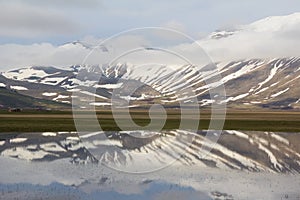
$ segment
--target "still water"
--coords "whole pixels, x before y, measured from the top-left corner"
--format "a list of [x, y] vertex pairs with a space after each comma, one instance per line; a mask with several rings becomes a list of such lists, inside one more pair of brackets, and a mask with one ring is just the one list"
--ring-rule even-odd
[[89, 133], [80, 138], [76, 132], [17, 133], [1, 134], [0, 141], [0, 199], [296, 199], [300, 199], [300, 133], [285, 133], [234, 131], [224, 131], [216, 144], [212, 144], [205, 141], [206, 132], [202, 131], [193, 135], [181, 130], [174, 130], [159, 133], [140, 131], [105, 132]]

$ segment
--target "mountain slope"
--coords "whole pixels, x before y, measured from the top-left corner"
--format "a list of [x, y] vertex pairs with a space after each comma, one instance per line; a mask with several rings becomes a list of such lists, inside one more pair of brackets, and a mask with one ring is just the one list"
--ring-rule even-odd
[[[211, 66], [194, 66], [190, 64], [179, 66], [166, 62], [165, 67], [154, 64], [145, 65], [141, 66], [133, 62], [125, 60], [120, 63], [109, 65], [105, 62], [90, 66], [76, 65], [70, 67], [58, 68], [46, 66], [33, 66], [10, 71], [0, 74], [0, 87], [16, 90], [21, 94], [44, 99], [71, 104], [72, 97], [86, 103], [81, 107], [86, 107], [92, 104], [98, 107], [111, 106], [111, 99], [115, 92], [120, 93], [115, 96], [117, 101], [123, 104], [130, 100], [130, 106], [138, 107], [160, 103], [167, 107], [178, 107], [180, 100], [187, 104], [195, 97], [201, 107], [210, 107], [215, 101], [215, 97], [211, 97], [209, 92], [224, 83], [226, 95], [222, 103], [226, 103], [228, 108], [239, 109], [269, 109], [300, 110], [300, 85], [299, 81], [300, 75], [299, 38], [300, 12], [285, 16], [274, 16], [259, 20], [250, 24], [213, 32], [209, 37], [197, 42], [209, 53], [216, 64], [219, 71], [214, 70]], [[97, 46], [100, 41], [77, 41], [56, 47], [63, 52], [67, 52], [71, 49], [86, 53]], [[112, 49], [119, 48], [115, 46], [100, 46], [99, 56], [110, 54]], [[194, 50], [188, 44], [184, 47], [193, 57]], [[138, 90], [132, 94], [128, 94], [134, 86], [139, 86]], [[208, 79], [216, 79], [213, 83], [206, 84]], [[189, 89], [193, 90], [188, 95], [184, 95]], [[222, 76], [218, 81], [218, 75]], [[143, 60], [143, 56], [139, 59]]]
[[0, 88], [0, 107], [3, 108], [11, 108], [32, 109], [63, 109], [70, 108], [70, 106], [66, 104], [61, 103], [48, 100], [35, 98], [28, 96], [20, 94], [18, 92], [6, 89], [7, 88]]
[[300, 97], [299, 96], [300, 60], [299, 58], [285, 58], [283, 59], [261, 60], [250, 60], [230, 63], [232, 64], [226, 66], [221, 70], [226, 90], [228, 104], [238, 108], [238, 106], [247, 108], [256, 107], [276, 109], [299, 109], [300, 106], [299, 101]]
[[[134, 65], [120, 64], [113, 66], [104, 65], [91, 67], [77, 66], [72, 66], [66, 70], [51, 68], [53, 73], [49, 73], [49, 68], [33, 67], [26, 69], [16, 70], [4, 73], [0, 81], [8, 86], [20, 86], [28, 89], [18, 91], [23, 94], [45, 99], [68, 103], [70, 103], [72, 94], [79, 96], [74, 98], [83, 98], [90, 96], [95, 96], [99, 106], [111, 104], [110, 99], [113, 91], [119, 91], [121, 95], [117, 98], [131, 101], [130, 105], [145, 105], [151, 102], [158, 102], [166, 106], [174, 105], [178, 105], [177, 95], [171, 92], [182, 91], [188, 88], [192, 88], [195, 95], [197, 96], [199, 104], [203, 107], [209, 106], [214, 102], [214, 98], [209, 96], [209, 90], [223, 83], [226, 91], [226, 99], [224, 100], [229, 108], [248, 109], [276, 109], [295, 110], [300, 109], [300, 98], [298, 94], [300, 93], [300, 58], [296, 57], [291, 58], [257, 59], [242, 60], [224, 63], [217, 63], [218, 71], [222, 78], [217, 82], [209, 84], [204, 83], [207, 79], [216, 76], [216, 71], [208, 67], [200, 70], [191, 65], [182, 66], [175, 71], [166, 71], [164, 67], [156, 66], [151, 66], [139, 68]], [[141, 84], [143, 86], [131, 95], [127, 94], [127, 89]], [[185, 97], [184, 101], [188, 102], [191, 97]], [[97, 94], [91, 94], [94, 89]], [[34, 81], [32, 78], [33, 74], [35, 77]], [[51, 82], [46, 80], [54, 80]]]

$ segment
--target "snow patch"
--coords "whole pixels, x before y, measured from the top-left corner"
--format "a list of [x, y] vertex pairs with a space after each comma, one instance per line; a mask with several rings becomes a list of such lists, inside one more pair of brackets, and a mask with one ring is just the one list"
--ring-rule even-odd
[[73, 89], [69, 89], [66, 91], [71, 92], [79, 92], [81, 90], [78, 88], [71, 88]]
[[57, 133], [60, 135], [67, 134], [69, 134], [69, 132], [65, 131], [61, 131]]
[[286, 88], [286, 89], [272, 95], [271, 94], [271, 98], [277, 97], [278, 96], [288, 91], [289, 89], [290, 88]]
[[45, 92], [41, 94], [44, 96], [48, 96], [49, 97], [57, 95], [57, 93], [53, 93]]
[[279, 141], [287, 145], [289, 145], [289, 141], [286, 139], [274, 133], [271, 133], [270, 136], [278, 141]]
[[92, 143], [93, 145], [98, 146], [115, 146], [122, 147], [122, 145], [120, 141], [116, 140], [93, 140]]
[[256, 95], [265, 91], [269, 89], [269, 87], [266, 87], [254, 93]]
[[64, 99], [70, 97], [66, 95], [58, 95], [57, 97], [52, 100], [57, 101], [59, 99]]
[[264, 145], [268, 146], [269, 142], [268, 144], [268, 141], [260, 137], [256, 136], [254, 136], [254, 138], [258, 144], [260, 143]]
[[209, 105], [215, 102], [215, 100], [213, 99], [204, 99], [200, 101], [200, 102], [202, 106]]
[[[24, 147], [14, 147], [16, 148], [8, 149], [4, 150], [1, 154], [3, 156], [12, 157], [16, 157], [20, 159], [29, 160], [41, 159], [45, 157], [45, 156], [50, 154], [51, 155], [50, 153], [48, 153], [44, 151], [30, 151], [28, 150]], [[56, 154], [52, 154], [53, 155], [55, 155]]]
[[35, 77], [42, 78], [47, 76], [51, 74], [47, 74], [45, 71], [41, 70], [37, 70], [32, 68], [25, 68], [17, 71], [12, 71], [3, 73], [3, 77], [4, 76], [7, 78], [17, 80], [23, 80], [27, 79], [31, 77]]
[[100, 85], [98, 84], [94, 86], [96, 88], [100, 88], [111, 89], [122, 88], [120, 87], [124, 84], [122, 83], [119, 83], [115, 84], [106, 84]]
[[111, 103], [101, 102], [93, 102], [88, 105], [101, 106], [111, 105]]
[[10, 139], [10, 143], [20, 143], [24, 142], [28, 140], [28, 138], [13, 138], [15, 139]]
[[67, 137], [66, 140], [79, 141], [80, 140], [79, 137], [75, 137], [69, 136], [71, 137]]
[[246, 139], [249, 139], [249, 136], [248, 135], [244, 133], [239, 131], [230, 130], [228, 131], [227, 132], [227, 133], [238, 136], [239, 137]]
[[53, 137], [57, 135], [56, 133], [52, 132], [46, 132], [42, 133], [42, 136], [49, 137]]
[[225, 100], [225, 102], [234, 101], [244, 98], [250, 94], [248, 93], [244, 93], [246, 94], [242, 94], [235, 97], [230, 97]]
[[[270, 145], [272, 149], [275, 149], [275, 150], [280, 151], [280, 149], [276, 145], [272, 144]], [[288, 155], [288, 154], [287, 154]], [[289, 156], [288, 156], [289, 157]]]
[[25, 90], [29, 90], [25, 87], [21, 86], [10, 86], [11, 89], [23, 91]]
[[[96, 81], [88, 81], [90, 80], [82, 81], [75, 78], [71, 78], [73, 79], [69, 79], [69, 81], [72, 81], [72, 84], [77, 85], [90, 87], [96, 84], [98, 82]], [[73, 85], [72, 87], [74, 87]]]
[[257, 144], [259, 145], [258, 148], [265, 152], [268, 156], [270, 160], [274, 167], [281, 170], [282, 169], [282, 165], [278, 162], [276, 158], [271, 151], [261, 144]]
[[85, 91], [79, 91], [83, 94], [87, 94], [86, 95], [92, 96], [103, 99], [108, 99], [105, 97], [91, 92]]
[[274, 66], [270, 71], [269, 75], [265, 80], [260, 83], [259, 84], [257, 88], [256, 87], [255, 91], [259, 90], [262, 86], [271, 80], [276, 74], [279, 68], [283, 66], [280, 62], [280, 65], [278, 60], [274, 65]]

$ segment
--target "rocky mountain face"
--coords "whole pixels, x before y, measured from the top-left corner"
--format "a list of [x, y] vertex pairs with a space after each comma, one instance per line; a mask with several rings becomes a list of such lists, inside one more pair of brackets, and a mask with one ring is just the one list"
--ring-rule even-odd
[[[178, 100], [188, 103], [191, 97], [187, 96], [181, 97], [175, 93], [191, 88], [193, 93], [197, 97], [199, 105], [206, 107], [211, 105], [214, 101], [214, 97], [210, 96], [209, 91], [213, 88], [217, 87], [221, 84], [224, 84], [226, 95], [223, 103], [227, 104], [228, 108], [249, 109], [273, 109], [296, 110], [300, 108], [299, 86], [300, 70], [300, 58], [294, 57], [289, 58], [263, 59], [253, 59], [222, 63], [216, 63], [218, 71], [212, 69], [208, 66], [198, 69], [194, 66], [190, 65], [186, 65], [171, 71], [157, 66], [148, 66], [144, 68], [137, 68], [136, 66], [128, 64], [118, 64], [114, 66], [95, 66], [91, 67], [81, 66], [74, 66], [64, 69], [60, 69], [52, 67], [31, 67], [5, 72], [0, 75], [0, 87], [25, 95], [40, 99], [45, 99], [70, 104], [73, 98], [77, 98], [73, 92], [84, 94], [80, 96], [95, 96], [97, 106], [109, 106], [113, 92], [116, 91], [120, 93], [118, 98], [129, 101], [135, 106], [140, 106], [155, 102], [158, 102], [166, 106], [178, 106]], [[213, 78], [217, 74], [221, 75], [221, 79], [219, 79], [214, 83], [206, 84], [206, 79]], [[129, 94], [130, 88], [138, 87], [133, 94]]]
[[299, 71], [300, 62], [300, 58], [287, 58], [283, 59], [261, 60], [252, 60], [229, 63], [221, 70], [227, 95], [227, 99], [228, 105], [233, 107], [254, 108], [286, 109], [299, 109], [299, 97], [297, 94], [299, 91], [298, 82], [300, 75]]

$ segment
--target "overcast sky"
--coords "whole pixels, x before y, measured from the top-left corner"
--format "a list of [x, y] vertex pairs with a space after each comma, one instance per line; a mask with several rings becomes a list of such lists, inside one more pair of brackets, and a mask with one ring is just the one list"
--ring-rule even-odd
[[100, 38], [104, 38], [121, 31], [131, 28], [147, 26], [160, 26], [174, 28], [184, 32], [196, 38], [200, 37], [210, 32], [220, 28], [229, 27], [236, 24], [246, 24], [271, 15], [284, 15], [299, 11], [300, 7], [300, 0], [187, 0], [161, 0], [157, 1], [149, 0], [66, 0], [63, 1], [59, 0], [0, 0], [0, 44], [14, 43], [21, 44], [27, 44], [44, 42], [48, 42], [54, 44], [59, 44], [83, 38], [90, 35]]
[[[175, 0], [117, 0], [14, 0], [0, 0], [0, 71], [35, 65], [51, 65], [63, 67], [82, 63], [89, 51], [84, 48], [68, 48], [62, 44], [78, 40], [104, 39], [125, 30], [144, 27], [162, 27], [174, 29], [184, 33], [196, 39], [213, 61], [227, 61], [248, 58], [299, 56], [300, 48], [300, 0], [294, 0]], [[207, 35], [218, 29], [227, 29], [234, 27], [244, 27], [243, 31], [236, 33], [231, 37], [220, 40], [213, 40], [207, 39]], [[129, 36], [118, 39], [119, 45], [126, 49], [133, 45], [144, 46], [149, 42], [142, 38]], [[185, 45], [175, 38], [176, 45], [183, 48], [191, 55], [195, 55], [194, 58], [199, 57], [193, 46]], [[253, 26], [248, 24], [270, 16], [282, 16], [291, 15], [287, 18], [275, 19]], [[161, 41], [166, 41], [170, 36], [165, 37], [161, 34]], [[143, 62], [147, 56], [136, 56]], [[104, 54], [97, 58], [107, 57]], [[157, 58], [156, 54], [152, 56]]]

